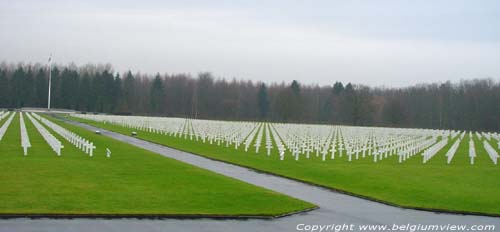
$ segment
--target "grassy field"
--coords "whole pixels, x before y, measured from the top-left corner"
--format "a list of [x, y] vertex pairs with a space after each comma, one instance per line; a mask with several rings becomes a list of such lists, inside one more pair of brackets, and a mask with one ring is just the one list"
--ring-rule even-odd
[[[97, 147], [94, 157], [90, 157], [61, 138], [57, 136], [64, 144], [62, 156], [57, 157], [26, 116], [25, 120], [32, 145], [27, 157], [23, 156], [20, 144], [19, 115], [18, 113], [0, 144], [0, 162], [2, 169], [0, 173], [0, 214], [78, 214], [99, 215], [103, 214], [170, 215], [228, 215], [232, 216], [249, 215], [257, 215], [272, 216], [313, 207], [311, 204], [230, 178], [217, 174], [125, 144], [104, 136], [96, 135], [86, 130], [60, 122], [56, 122], [65, 127], [94, 142]], [[105, 148], [112, 150], [112, 158], [105, 158]], [[5, 118], [0, 124], [5, 123]]]
[[[493, 164], [480, 142], [475, 138], [477, 156], [474, 167], [469, 164], [468, 151], [468, 135], [461, 142], [457, 152], [451, 164], [447, 166], [445, 154], [453, 142], [451, 142], [426, 164], [422, 164], [422, 158], [419, 154], [399, 165], [397, 155], [373, 164], [372, 157], [348, 162], [346, 156], [324, 162], [312, 155], [310, 159], [303, 157], [297, 162], [288, 156], [284, 161], [280, 161], [275, 149], [270, 157], [266, 155], [264, 149], [257, 155], [254, 151], [244, 152], [243, 146], [238, 150], [162, 135], [140, 131], [138, 137], [142, 139], [216, 159], [307, 182], [404, 207], [495, 215], [500, 215], [500, 167]], [[72, 118], [75, 120], [106, 129], [129, 135], [133, 130], [118, 126]]]

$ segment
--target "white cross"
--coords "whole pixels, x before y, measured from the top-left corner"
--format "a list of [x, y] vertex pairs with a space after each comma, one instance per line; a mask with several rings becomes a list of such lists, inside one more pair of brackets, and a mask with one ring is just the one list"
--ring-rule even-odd
[[92, 144], [94, 143], [90, 143], [88, 147], [89, 147], [90, 152], [89, 153], [90, 157], [94, 156], [93, 155], [93, 151], [96, 147]]

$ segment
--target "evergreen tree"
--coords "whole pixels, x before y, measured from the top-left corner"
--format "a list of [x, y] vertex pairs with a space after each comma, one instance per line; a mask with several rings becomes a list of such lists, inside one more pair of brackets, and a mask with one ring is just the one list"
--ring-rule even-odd
[[383, 112], [384, 121], [388, 122], [387, 125], [390, 126], [394, 126], [401, 125], [405, 117], [404, 112], [404, 107], [402, 104], [400, 99], [396, 98], [390, 98], [387, 103], [384, 105]]
[[102, 77], [104, 82], [104, 90], [103, 94], [104, 98], [104, 112], [112, 113], [115, 109], [115, 105], [116, 99], [114, 99], [113, 100], [115, 87], [114, 88], [115, 82], [115, 78], [112, 73], [108, 70], [105, 70]]
[[165, 94], [163, 82], [161, 76], [157, 74], [152, 83], [151, 90], [150, 95], [151, 93], [150, 100], [151, 110], [153, 114], [161, 115], [163, 112], [163, 108], [164, 104]]
[[300, 86], [298, 82], [299, 81], [293, 80], [290, 87], [292, 91], [293, 94], [297, 96], [300, 95]]
[[7, 75], [5, 70], [0, 70], [0, 108], [5, 108], [10, 107], [10, 103], [9, 105], [10, 100], [9, 79], [8, 81]]
[[345, 88], [342, 92], [340, 103], [340, 121], [343, 123], [350, 124], [348, 125], [353, 125], [357, 122], [356, 115], [355, 107], [356, 101], [356, 93], [352, 84], [348, 83], [345, 87]]
[[113, 104], [114, 111], [117, 111], [119, 108], [121, 111], [121, 106], [123, 101], [122, 96], [122, 81], [120, 77], [119, 73], [117, 73], [114, 80], [112, 96]]
[[133, 112], [135, 108], [134, 107], [136, 101], [135, 100], [135, 82], [134, 77], [131, 72], [132, 71], [128, 71], [124, 79], [123, 84], [123, 89], [122, 91], [124, 100], [123, 107], [123, 111], [126, 112]]
[[66, 68], [62, 71], [61, 76], [61, 87], [60, 91], [61, 95], [60, 107], [68, 109], [76, 109], [78, 104], [77, 103], [78, 95], [79, 75], [75, 70], [71, 70], [67, 68]]
[[23, 106], [28, 107], [33, 107], [37, 105], [35, 105], [34, 84], [34, 75], [31, 67], [29, 67], [27, 72], [25, 75], [24, 80], [21, 86], [22, 96], [23, 102]]
[[80, 79], [79, 89], [78, 94], [78, 100], [79, 110], [88, 111], [92, 111], [93, 107], [93, 106], [89, 105], [91, 104], [90, 98], [92, 98], [91, 82], [91, 78], [88, 73], [85, 73]]
[[24, 107], [24, 96], [26, 96], [26, 91], [23, 87], [25, 79], [25, 72], [23, 67], [22, 66], [18, 66], [18, 67], [14, 72], [10, 82], [11, 93], [16, 94], [13, 96], [11, 96], [11, 106], [18, 108], [23, 107]]
[[34, 85], [35, 90], [34, 90], [36, 98], [35, 102], [35, 106], [44, 108], [47, 107], [48, 93], [48, 89], [47, 72], [42, 68], [40, 68], [35, 76], [35, 87]]
[[344, 89], [344, 87], [342, 83], [340, 82], [335, 82], [335, 84], [333, 86], [332, 92], [335, 96], [339, 96], [342, 92]]
[[303, 101], [304, 100], [302, 96], [300, 86], [298, 82], [299, 81], [293, 80], [291, 85], [290, 88], [291, 92], [290, 103], [290, 107], [291, 119], [297, 122], [301, 121], [304, 115], [303, 112], [304, 108]]
[[266, 85], [263, 83], [262, 83], [259, 88], [258, 97], [258, 101], [259, 113], [260, 119], [266, 119], [269, 111], [269, 102], [267, 90]]
[[61, 72], [57, 66], [55, 66], [51, 68], [51, 108], [60, 108], [61, 106], [62, 99], [61, 94]]

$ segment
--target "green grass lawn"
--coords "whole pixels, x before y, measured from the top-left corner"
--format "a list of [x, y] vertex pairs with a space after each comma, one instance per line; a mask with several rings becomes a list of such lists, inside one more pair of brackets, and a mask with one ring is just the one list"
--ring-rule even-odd
[[[17, 114], [0, 144], [0, 214], [103, 214], [170, 215], [257, 215], [272, 216], [313, 207], [313, 205], [287, 196], [208, 171], [126, 144], [56, 120], [53, 121], [92, 141], [97, 147], [92, 158], [54, 133], [64, 144], [62, 156], [58, 157], [48, 146], [31, 122], [25, 116], [25, 121], [32, 145], [28, 152], [28, 156], [24, 156], [20, 145], [19, 114]], [[112, 150], [112, 158], [106, 158], [105, 148]], [[0, 124], [5, 123], [5, 118]]]
[[[271, 156], [267, 156], [263, 146], [260, 153], [256, 155], [253, 146], [246, 154], [242, 145], [239, 150], [215, 145], [146, 132], [138, 131], [138, 138], [208, 157], [299, 180], [369, 198], [404, 207], [500, 215], [500, 167], [493, 164], [480, 142], [475, 138], [477, 156], [474, 167], [469, 164], [468, 151], [468, 136], [464, 137], [451, 164], [447, 166], [445, 154], [454, 142], [451, 142], [426, 164], [422, 164], [422, 155], [416, 155], [399, 165], [397, 156], [393, 156], [373, 164], [372, 157], [355, 160], [348, 162], [346, 154], [341, 158], [324, 162], [313, 154], [309, 160], [303, 156], [296, 162], [288, 153], [284, 161], [280, 161], [276, 149], [272, 152]], [[85, 123], [124, 134], [128, 135], [134, 130], [115, 125], [101, 123], [72, 118]]]

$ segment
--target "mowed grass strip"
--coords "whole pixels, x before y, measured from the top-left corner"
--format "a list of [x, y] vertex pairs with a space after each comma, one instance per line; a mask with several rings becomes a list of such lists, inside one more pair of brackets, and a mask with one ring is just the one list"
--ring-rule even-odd
[[[158, 215], [185, 215], [272, 216], [314, 207], [313, 205], [284, 195], [217, 174], [120, 142], [62, 122], [53, 121], [94, 142], [97, 148], [94, 152], [94, 156], [90, 157], [54, 133], [65, 145], [60, 158], [53, 152], [26, 116], [24, 117], [32, 146], [25, 157], [20, 146], [19, 113], [13, 121], [0, 145], [0, 163], [2, 167], [0, 174], [0, 214], [80, 214], [92, 215], [115, 214]], [[106, 158], [106, 147], [112, 151], [112, 158]]]
[[[284, 161], [280, 161], [276, 149], [268, 157], [263, 146], [257, 155], [252, 145], [247, 153], [242, 146], [237, 150], [209, 144], [186, 139], [156, 134], [138, 130], [138, 138], [208, 157], [307, 182], [404, 207], [495, 215], [500, 215], [500, 167], [493, 164], [480, 141], [474, 136], [477, 155], [474, 166], [469, 165], [468, 148], [469, 137], [465, 135], [450, 165], [446, 164], [446, 153], [454, 141], [451, 142], [426, 164], [422, 164], [422, 157], [419, 153], [400, 165], [396, 155], [375, 163], [372, 157], [362, 158], [348, 162], [345, 153], [341, 159], [337, 154], [335, 159], [324, 162], [312, 153], [310, 159], [306, 159], [304, 154], [297, 162], [288, 152]], [[127, 135], [134, 130], [119, 126], [75, 118], [71, 119]]]

